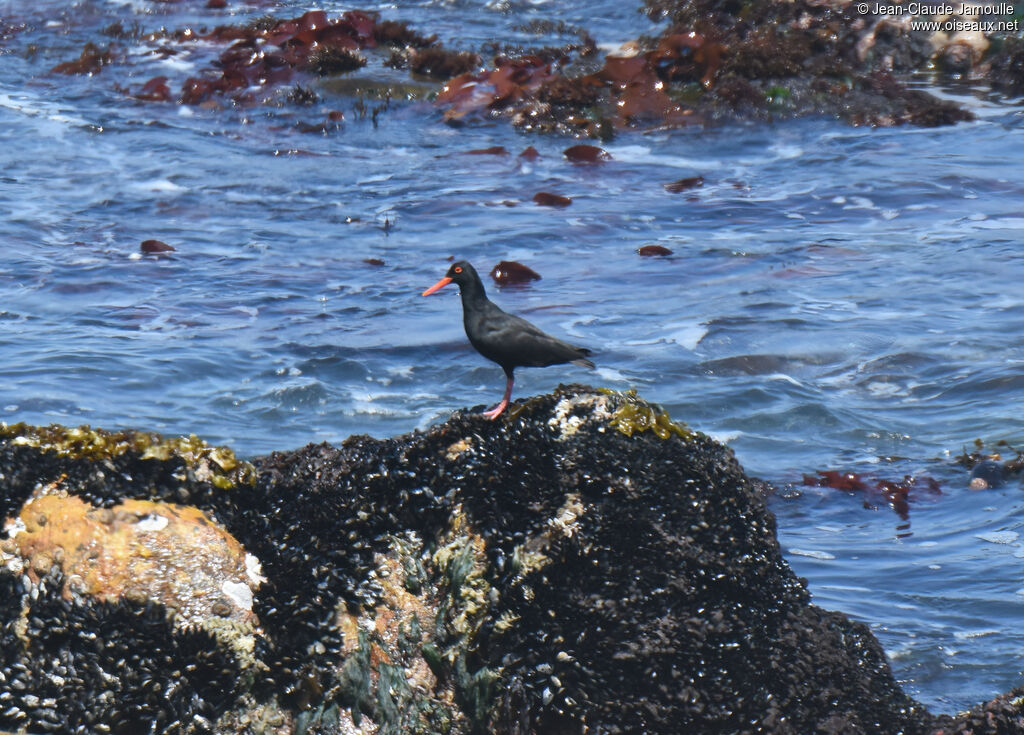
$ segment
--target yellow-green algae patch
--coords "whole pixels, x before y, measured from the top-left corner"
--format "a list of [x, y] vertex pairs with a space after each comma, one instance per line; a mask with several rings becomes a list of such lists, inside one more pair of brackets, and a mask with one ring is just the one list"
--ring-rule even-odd
[[615, 397], [621, 404], [612, 414], [609, 424], [623, 434], [630, 437], [634, 434], [649, 430], [661, 439], [667, 439], [674, 434], [685, 440], [692, 439], [695, 433], [684, 424], [673, 421], [665, 410], [660, 406], [646, 401], [638, 397], [635, 389], [621, 392], [603, 388], [598, 390], [603, 394]]
[[11, 425], [0, 423], [0, 439], [8, 439], [13, 445], [29, 446], [73, 458], [96, 460], [119, 456], [129, 452], [136, 452], [144, 459], [167, 460], [178, 456], [195, 472], [197, 480], [209, 482], [222, 490], [242, 484], [255, 485], [256, 473], [252, 465], [237, 458], [231, 448], [211, 446], [195, 435], [167, 438], [157, 433], [131, 430], [109, 431], [88, 426], [66, 427], [55, 424], [43, 427], [19, 423]]

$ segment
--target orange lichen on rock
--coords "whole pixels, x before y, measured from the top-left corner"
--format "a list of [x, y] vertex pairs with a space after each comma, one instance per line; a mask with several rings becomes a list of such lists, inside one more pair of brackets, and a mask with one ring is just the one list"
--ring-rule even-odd
[[175, 613], [177, 622], [183, 625], [201, 624], [212, 618], [227, 618], [250, 626], [256, 621], [252, 608], [253, 589], [259, 582], [258, 566], [237, 540], [197, 508], [131, 499], [109, 508], [94, 507], [75, 496], [44, 494], [25, 503], [17, 519], [7, 521], [6, 528], [10, 538], [0, 543], [0, 556], [9, 567], [19, 562], [25, 574], [36, 584], [55, 564], [61, 567], [65, 581], [64, 596], [70, 600], [74, 594], [110, 601], [122, 599], [159, 602]]

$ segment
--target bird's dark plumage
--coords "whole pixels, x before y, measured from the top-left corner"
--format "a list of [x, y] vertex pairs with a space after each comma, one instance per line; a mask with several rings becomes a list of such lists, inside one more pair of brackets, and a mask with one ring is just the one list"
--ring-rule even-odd
[[463, 307], [464, 327], [470, 342], [479, 353], [500, 365], [507, 376], [506, 393], [501, 403], [484, 415], [494, 419], [508, 406], [514, 379], [513, 374], [515, 367], [540, 367], [569, 362], [592, 368], [594, 364], [586, 358], [592, 353], [589, 349], [571, 345], [544, 332], [526, 320], [505, 312], [487, 298], [482, 282], [472, 265], [465, 260], [453, 264], [441, 280], [422, 294], [426, 296], [453, 282], [459, 285]]

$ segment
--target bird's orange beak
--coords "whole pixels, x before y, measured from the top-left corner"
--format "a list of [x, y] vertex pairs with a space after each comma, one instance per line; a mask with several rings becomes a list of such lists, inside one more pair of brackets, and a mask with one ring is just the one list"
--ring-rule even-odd
[[453, 279], [449, 277], [444, 277], [431, 287], [422, 293], [422, 296], [427, 296], [432, 294], [439, 290], [445, 286], [452, 282]]

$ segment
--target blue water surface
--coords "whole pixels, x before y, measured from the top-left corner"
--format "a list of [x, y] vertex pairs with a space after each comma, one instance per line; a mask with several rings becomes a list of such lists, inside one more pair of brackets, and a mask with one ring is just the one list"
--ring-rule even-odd
[[[247, 456], [365, 433], [384, 437], [428, 426], [460, 407], [494, 404], [501, 395], [503, 375], [468, 347], [454, 288], [425, 300], [418, 294], [442, 275], [451, 256], [470, 259], [483, 272], [501, 260], [521, 260], [544, 277], [525, 289], [487, 287], [501, 306], [595, 352], [596, 372], [570, 366], [519, 372], [515, 395], [541, 393], [569, 380], [638, 391], [690, 425], [728, 442], [748, 471], [773, 483], [781, 546], [822, 607], [844, 611], [872, 626], [909, 692], [937, 712], [960, 710], [1019, 684], [1024, 671], [1021, 486], [972, 493], [954, 457], [974, 441], [1024, 443], [1022, 262], [1024, 137], [1019, 106], [963, 86], [941, 91], [975, 110], [978, 121], [939, 129], [866, 129], [821, 119], [623, 134], [603, 146], [613, 158], [601, 166], [575, 166], [561, 155], [572, 139], [525, 135], [500, 120], [450, 128], [422, 93], [393, 101], [374, 122], [359, 106], [383, 104], [322, 84], [315, 105], [202, 106], [136, 102], [122, 91], [164, 73], [175, 91], [218, 52], [210, 43], [161, 59], [144, 40], [118, 42], [123, 60], [91, 77], [51, 74], [116, 19], [149, 30], [245, 22], [258, 15], [297, 16], [311, 7], [294, 2], [205, 9], [203, 3], [89, 2], [6, 2], [0, 60], [0, 295], [0, 420], [195, 433]], [[572, 34], [530, 30], [531, 19], [585, 26], [602, 46], [615, 47], [655, 28], [632, 5], [602, 2], [401, 2], [369, 7], [462, 49], [505, 43], [568, 43]], [[874, 478], [934, 477], [943, 493], [914, 492], [904, 519], [880, 497], [802, 485], [802, 476], [831, 468]], [[540, 208], [531, 199], [540, 190], [573, 198], [566, 209]], [[174, 246], [171, 257], [142, 256], [138, 245], [151, 238]], [[302, 130], [339, 110], [346, 120], [325, 134]], [[672, 194], [663, 184], [697, 175], [704, 185]], [[642, 258], [635, 250], [653, 243], [673, 250], [668, 258]], [[407, 80], [374, 58], [363, 74]], [[467, 155], [493, 145], [507, 148], [507, 156]], [[516, 156], [529, 145], [541, 154], [534, 162]]]

